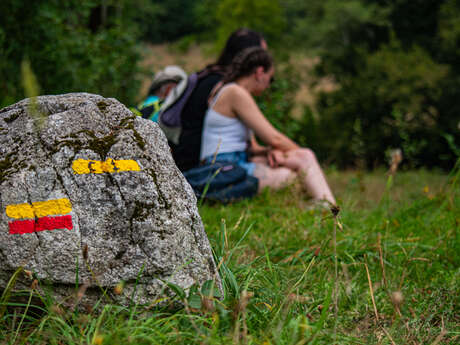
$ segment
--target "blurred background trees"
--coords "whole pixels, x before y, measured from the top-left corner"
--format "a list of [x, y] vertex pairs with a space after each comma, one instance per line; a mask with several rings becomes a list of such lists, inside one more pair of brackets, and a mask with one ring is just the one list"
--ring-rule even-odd
[[[138, 97], [141, 74], [140, 63], [142, 50], [146, 43], [195, 42], [212, 42], [218, 52], [230, 32], [243, 25], [263, 32], [279, 63], [274, 88], [258, 101], [273, 123], [303, 145], [313, 148], [321, 159], [340, 167], [373, 167], [385, 163], [386, 153], [393, 148], [402, 148], [408, 167], [429, 166], [452, 167], [460, 153], [460, 63], [460, 0], [258, 0], [161, 0], [71, 0], [67, 1], [47, 0], [4, 0], [0, 4], [0, 107], [25, 98], [20, 79], [21, 61], [28, 60], [39, 82], [43, 95], [79, 91], [93, 92], [118, 99], [131, 106]], [[315, 94], [315, 104], [305, 107], [301, 116], [290, 116], [295, 100], [294, 96], [301, 83], [309, 82], [312, 90], [326, 77], [334, 83], [334, 88]], [[318, 60], [306, 82], [292, 65], [298, 55]]]
[[138, 70], [139, 53], [136, 48], [140, 30], [135, 19], [137, 13], [132, 6], [137, 1], [123, 0], [114, 2], [86, 0], [71, 0], [67, 1], [51, 0], [24, 1], [6, 0], [0, 3], [0, 77], [2, 81], [0, 85], [0, 105], [4, 106], [24, 98], [24, 93], [21, 83], [21, 61], [27, 59], [37, 77], [43, 94], [54, 94], [80, 91], [91, 92], [118, 98], [121, 102], [130, 102], [138, 92], [138, 82], [135, 77]]
[[[339, 33], [332, 30], [327, 34], [337, 38], [333, 47], [328, 44], [320, 54], [322, 60], [317, 69], [318, 75], [333, 75], [339, 86], [335, 92], [320, 94], [317, 108], [320, 118], [316, 120], [307, 109], [308, 127], [312, 144], [323, 158], [327, 157], [341, 166], [358, 164], [370, 167], [384, 163], [386, 150], [398, 147], [403, 149], [406, 163], [413, 167], [422, 165], [451, 167], [458, 156], [460, 110], [458, 102], [452, 102], [454, 98], [460, 96], [460, 77], [458, 67], [452, 59], [455, 55], [457, 60], [460, 37], [452, 16], [460, 16], [460, 2], [456, 0], [439, 1], [431, 0], [406, 1], [401, 0], [370, 2], [360, 1], [360, 5], [375, 13], [370, 16], [368, 11], [357, 10], [360, 6], [353, 7], [358, 16], [344, 15], [351, 22], [342, 29], [346, 38], [339, 43]], [[379, 21], [368, 20], [375, 16]], [[345, 9], [351, 9], [343, 2]]]

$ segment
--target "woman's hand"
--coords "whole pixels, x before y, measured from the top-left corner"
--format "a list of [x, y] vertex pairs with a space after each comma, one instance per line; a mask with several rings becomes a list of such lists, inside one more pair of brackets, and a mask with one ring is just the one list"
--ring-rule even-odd
[[259, 144], [258, 143], [255, 137], [253, 132], [251, 132], [249, 142], [249, 152], [251, 155], [252, 156], [259, 156], [263, 155], [266, 156], [270, 150], [270, 147], [262, 146]]
[[259, 146], [261, 145], [255, 146], [251, 145], [249, 149], [249, 152], [251, 156], [260, 156], [267, 155], [270, 149], [269, 147]]
[[267, 153], [267, 157], [268, 163], [271, 168], [275, 168], [283, 165], [285, 158], [285, 153], [280, 150], [276, 149], [272, 149]]

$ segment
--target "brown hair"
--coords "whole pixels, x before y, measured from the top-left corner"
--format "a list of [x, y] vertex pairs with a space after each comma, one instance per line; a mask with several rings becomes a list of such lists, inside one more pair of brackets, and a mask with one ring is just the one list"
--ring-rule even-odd
[[232, 62], [235, 56], [246, 48], [258, 46], [259, 47], [261, 46], [263, 41], [265, 41], [263, 36], [261, 33], [245, 28], [239, 28], [232, 33], [227, 40], [226, 44], [220, 56], [216, 62], [207, 66], [204, 70], [200, 72], [205, 74], [211, 72], [223, 74], [229, 69]]
[[251, 47], [245, 49], [235, 56], [233, 60], [228, 73], [224, 76], [223, 81], [224, 84], [234, 81], [241, 77], [247, 76], [253, 73], [257, 67], [263, 67], [264, 71], [268, 71], [273, 65], [273, 60], [271, 56], [267, 51], [262, 48], [258, 47]]

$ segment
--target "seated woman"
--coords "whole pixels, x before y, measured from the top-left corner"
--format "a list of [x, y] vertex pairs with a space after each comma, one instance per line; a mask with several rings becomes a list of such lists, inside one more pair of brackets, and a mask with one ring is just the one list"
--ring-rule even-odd
[[[274, 188], [282, 187], [298, 176], [307, 190], [315, 200], [324, 200], [335, 206], [336, 201], [328, 185], [324, 175], [314, 154], [310, 149], [300, 147], [293, 141], [273, 127], [259, 109], [253, 97], [260, 94], [269, 87], [274, 75], [273, 60], [267, 51], [259, 47], [252, 47], [244, 50], [235, 57], [229, 73], [211, 94], [208, 110], [205, 117], [202, 135], [201, 159], [207, 162], [218, 161], [231, 161], [243, 167], [251, 175], [259, 179], [259, 191], [267, 186]], [[254, 134], [269, 147], [265, 148], [257, 144]], [[249, 159], [248, 152], [255, 156]]]
[[182, 111], [181, 118], [182, 131], [178, 144], [170, 143], [172, 154], [178, 168], [182, 171], [186, 171], [199, 165], [200, 161], [200, 152], [202, 144], [201, 140], [204, 117], [208, 106], [208, 100], [210, 93], [217, 83], [221, 81], [236, 54], [247, 48], [257, 46], [267, 49], [267, 44], [262, 35], [255, 31], [245, 28], [241, 28], [234, 31], [229, 37], [217, 61], [209, 65], [198, 73], [198, 81], [195, 88], [189, 97]]

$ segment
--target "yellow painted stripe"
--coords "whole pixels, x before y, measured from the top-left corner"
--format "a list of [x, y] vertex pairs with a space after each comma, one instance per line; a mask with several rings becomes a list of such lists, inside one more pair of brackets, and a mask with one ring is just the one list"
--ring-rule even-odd
[[53, 215], [63, 215], [72, 212], [71, 202], [67, 199], [55, 199], [57, 200], [52, 200], [32, 203], [32, 204], [36, 217], [43, 217]]
[[119, 171], [139, 171], [141, 170], [140, 167], [136, 161], [132, 160], [118, 160], [114, 162], [116, 162], [116, 166], [121, 170]]
[[125, 171], [141, 171], [140, 167], [135, 160], [114, 160], [110, 158], [105, 161], [90, 160], [78, 159], [73, 161], [72, 168], [76, 174], [103, 173], [113, 173]]
[[17, 219], [26, 218], [33, 218], [35, 217], [32, 205], [28, 204], [16, 204], [14, 205], [7, 205], [6, 208], [6, 213], [8, 217]]
[[65, 198], [59, 199], [45, 201], [35, 202], [31, 204], [23, 204], [7, 205], [6, 209], [6, 213], [8, 217], [17, 219], [38, 218], [48, 216], [59, 215], [63, 215], [71, 212], [72, 210], [71, 204], [69, 200]]

